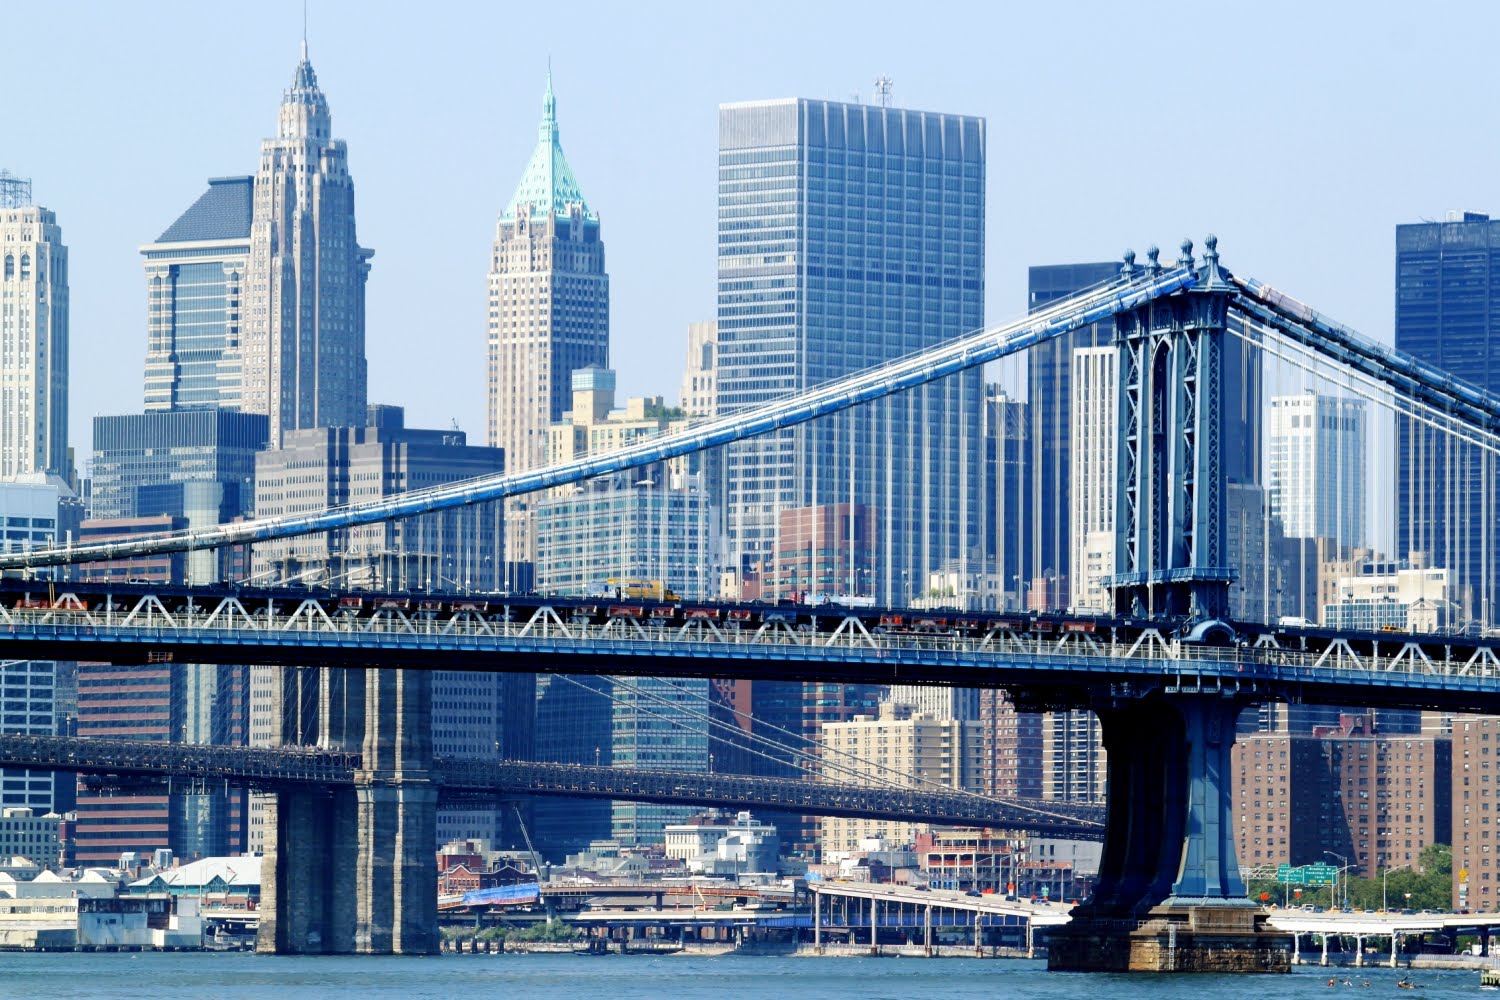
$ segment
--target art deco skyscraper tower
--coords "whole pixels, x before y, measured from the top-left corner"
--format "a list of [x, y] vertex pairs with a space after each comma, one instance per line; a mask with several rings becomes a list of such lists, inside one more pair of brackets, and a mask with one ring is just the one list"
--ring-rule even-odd
[[242, 359], [242, 410], [270, 414], [270, 442], [276, 447], [284, 431], [316, 427], [362, 426], [366, 418], [367, 364], [365, 354], [365, 284], [373, 251], [361, 248], [356, 239], [353, 184], [348, 172], [345, 142], [331, 138], [329, 109], [303, 44], [302, 57], [280, 107], [277, 137], [264, 140], [254, 188]]
[[[609, 291], [598, 215], [586, 203], [561, 148], [554, 96], [549, 72], [537, 144], [515, 193], [498, 220], [488, 281], [488, 445], [504, 447], [506, 472], [517, 472], [545, 464], [548, 429], [571, 407], [571, 372], [589, 366], [608, 367]], [[531, 562], [535, 554], [525, 508], [508, 507], [506, 543], [510, 562]]]
[[53, 211], [31, 204], [29, 183], [0, 170], [0, 330], [0, 478], [37, 473], [51, 473], [66, 479], [72, 477], [67, 445], [68, 403], [68, 253]]

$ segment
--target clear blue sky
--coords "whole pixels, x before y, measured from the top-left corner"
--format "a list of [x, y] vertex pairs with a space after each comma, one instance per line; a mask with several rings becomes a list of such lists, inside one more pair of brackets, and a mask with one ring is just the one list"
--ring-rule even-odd
[[[1107, 258], [1157, 241], [1173, 257], [1181, 237], [1217, 232], [1225, 264], [1282, 288], [1375, 337], [1390, 339], [1394, 226], [1460, 208], [1499, 212], [1494, 54], [1500, 5], [994, 3], [468, 4], [312, 1], [310, 52], [356, 182], [360, 242], [376, 250], [368, 294], [371, 400], [404, 403], [414, 426], [459, 425], [482, 438], [486, 267], [495, 222], [533, 147], [548, 56], [552, 58], [564, 147], [590, 203], [601, 213], [612, 285], [612, 359], [625, 393], [676, 396], [688, 322], [713, 317], [717, 104], [786, 95], [869, 100], [876, 75], [893, 76], [898, 105], [982, 115], [989, 121], [987, 319], [993, 323], [1023, 312], [1027, 265]], [[57, 211], [72, 256], [72, 441], [86, 459], [91, 416], [141, 410], [145, 295], [138, 246], [155, 238], [218, 175], [254, 173], [260, 139], [274, 131], [277, 105], [297, 60], [302, 4], [272, 0], [255, 6], [181, 2], [10, 4], [4, 15], [6, 90], [0, 127], [0, 166], [34, 179], [36, 201]]]

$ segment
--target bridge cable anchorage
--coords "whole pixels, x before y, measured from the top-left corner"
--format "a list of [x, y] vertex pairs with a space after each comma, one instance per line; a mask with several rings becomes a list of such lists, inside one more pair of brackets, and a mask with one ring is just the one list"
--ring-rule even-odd
[[972, 333], [915, 355], [834, 380], [796, 395], [612, 451], [522, 472], [483, 477], [408, 492], [385, 499], [331, 507], [317, 513], [277, 516], [216, 527], [163, 533], [130, 540], [67, 545], [0, 554], [0, 569], [22, 569], [207, 549], [296, 537], [335, 529], [394, 520], [546, 490], [763, 435], [921, 386], [996, 360], [1192, 286], [1199, 280], [1192, 269], [1176, 267], [1122, 279], [1079, 296], [1065, 299], [1018, 320]]

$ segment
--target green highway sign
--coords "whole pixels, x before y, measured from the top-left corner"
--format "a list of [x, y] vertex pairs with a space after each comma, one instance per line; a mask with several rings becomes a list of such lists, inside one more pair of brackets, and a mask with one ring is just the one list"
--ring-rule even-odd
[[1317, 864], [1293, 867], [1285, 863], [1277, 866], [1277, 881], [1285, 884], [1300, 885], [1328, 885], [1334, 883], [1338, 870], [1333, 866], [1325, 864]]

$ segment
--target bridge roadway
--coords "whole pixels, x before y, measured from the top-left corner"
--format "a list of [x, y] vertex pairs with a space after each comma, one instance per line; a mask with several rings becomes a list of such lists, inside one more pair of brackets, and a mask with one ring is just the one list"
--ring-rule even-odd
[[[1042, 835], [1098, 840], [1103, 838], [1102, 809], [1038, 800], [998, 800], [966, 793], [857, 786], [804, 780], [518, 761], [491, 761], [438, 757], [432, 775], [443, 797], [534, 795], [645, 801], [667, 804], [766, 808], [807, 815], [856, 817], [952, 825], [1029, 830]], [[111, 739], [0, 734], [0, 764], [42, 770], [59, 770], [155, 784], [166, 780], [227, 782], [265, 789], [353, 785], [362, 760], [359, 753], [303, 748], [228, 747]]]
[[1151, 693], [1220, 693], [1248, 702], [1265, 699], [1473, 711], [1500, 711], [1500, 638], [1340, 631], [1228, 622], [1196, 637], [1181, 623], [1141, 619], [920, 610], [576, 599], [514, 595], [377, 594], [141, 586], [0, 580], [0, 657], [125, 663], [163, 661], [558, 672], [1013, 687], [1031, 708], [1083, 704], [1085, 687], [1135, 699]]

